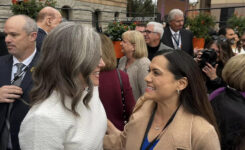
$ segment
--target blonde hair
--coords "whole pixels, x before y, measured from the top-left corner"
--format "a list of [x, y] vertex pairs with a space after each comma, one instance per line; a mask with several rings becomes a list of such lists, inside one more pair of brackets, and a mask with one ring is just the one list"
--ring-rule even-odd
[[109, 71], [115, 69], [116, 69], [117, 63], [116, 57], [113, 44], [110, 38], [109, 38], [105, 35], [104, 34], [100, 34], [101, 41], [102, 45], [102, 58], [105, 64], [105, 66], [100, 70], [103, 71]]
[[230, 59], [226, 64], [222, 72], [222, 76], [224, 80], [229, 86], [238, 90], [239, 91], [245, 91], [245, 54], [240, 54], [230, 58]]
[[144, 57], [148, 57], [148, 53], [147, 48], [143, 34], [138, 31], [134, 30], [130, 31], [127, 31], [122, 34], [122, 38], [125, 39], [126, 39], [132, 44], [135, 46], [135, 52], [133, 53], [133, 57], [137, 59]]

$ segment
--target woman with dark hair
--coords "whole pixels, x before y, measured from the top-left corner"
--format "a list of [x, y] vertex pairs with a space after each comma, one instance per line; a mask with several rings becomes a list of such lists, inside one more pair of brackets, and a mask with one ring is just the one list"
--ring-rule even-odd
[[222, 72], [222, 76], [224, 80], [228, 86], [220, 88], [211, 93], [210, 98], [215, 114], [217, 118], [217, 122], [220, 130], [221, 140], [221, 144], [222, 150], [244, 150], [245, 146], [245, 54], [241, 54], [236, 56], [235, 56], [228, 61], [225, 66]]
[[[217, 55], [216, 64], [215, 66], [210, 65], [212, 64], [206, 63], [206, 66], [202, 68], [202, 70], [206, 76], [206, 84], [208, 91], [209, 94], [218, 88], [226, 85], [221, 76], [221, 72], [222, 72], [224, 66], [230, 58], [234, 56], [234, 54], [231, 48], [231, 46], [230, 42], [226, 38], [220, 37], [218, 39], [214, 40], [211, 41], [207, 46], [208, 49], [211, 49], [215, 51]], [[200, 57], [201, 54], [197, 55]]]
[[191, 56], [182, 51], [162, 50], [153, 58], [149, 68], [149, 73], [145, 78], [147, 85], [145, 94], [138, 100], [133, 112], [128, 123], [125, 127], [123, 132], [118, 131], [109, 120], [108, 125], [107, 134], [104, 139], [104, 149], [121, 149], [132, 150], [136, 149], [141, 150], [167, 150], [178, 149], [201, 150], [220, 150], [217, 125], [212, 109], [207, 97], [205, 85], [200, 69]]
[[[123, 130], [125, 124], [127, 123], [135, 105], [135, 102], [131, 87], [129, 81], [128, 75], [124, 71], [118, 70], [116, 69], [117, 63], [116, 56], [114, 50], [112, 41], [106, 35], [100, 34], [102, 45], [102, 59], [104, 60], [105, 64], [105, 65], [101, 70], [99, 77], [99, 94], [101, 101], [104, 106], [107, 116], [107, 117], [119, 130]], [[123, 90], [123, 96], [121, 92], [120, 81], [119, 77], [120, 78], [121, 78], [121, 82]], [[118, 73], [120, 73], [120, 77], [119, 76]]]
[[98, 89], [94, 87], [89, 75], [96, 69], [94, 68], [103, 66], [103, 61], [101, 58], [101, 43], [99, 35], [91, 28], [82, 26], [71, 22], [66, 22], [59, 25], [49, 33], [42, 46], [42, 53], [38, 64], [33, 73], [34, 86], [30, 94], [31, 108], [21, 125], [19, 136], [21, 149], [26, 150], [82, 150], [80, 149], [98, 150], [102, 149], [103, 139], [106, 129], [106, 120], [107, 122], [105, 111], [99, 98]]

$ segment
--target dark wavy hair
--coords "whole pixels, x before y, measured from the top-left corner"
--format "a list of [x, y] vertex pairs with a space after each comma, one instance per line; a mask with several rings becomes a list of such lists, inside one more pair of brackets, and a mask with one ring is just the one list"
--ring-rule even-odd
[[[68, 22], [59, 24], [55, 29], [50, 32], [44, 41], [42, 46], [40, 59], [34, 71], [33, 76], [34, 86], [30, 94], [31, 106], [44, 101], [55, 91], [60, 95], [62, 103], [65, 108], [70, 111], [75, 115], [78, 115], [76, 108], [77, 104], [79, 103], [84, 92], [86, 87], [89, 89], [87, 95], [83, 98], [83, 102], [88, 108], [88, 103], [92, 96], [93, 90], [93, 86], [92, 82], [89, 77], [89, 76], [98, 64], [100, 59], [101, 54], [100, 51], [101, 47], [101, 43], [99, 35], [91, 28], [83, 26], [74, 23]], [[65, 105], [65, 101], [67, 97], [71, 98], [71, 106]]]
[[232, 50], [230, 41], [228, 39], [220, 37], [220, 38], [210, 41], [207, 45], [207, 48], [210, 48], [213, 44], [217, 45], [218, 49], [219, 47], [220, 52], [219, 61], [223, 63], [225, 65], [229, 59], [235, 55]]
[[218, 127], [216, 121], [213, 111], [212, 107], [208, 99], [206, 85], [205, 87], [205, 82], [200, 69], [198, 65], [193, 59], [192, 57], [185, 52], [180, 50], [161, 50], [154, 56], [164, 56], [168, 61], [168, 67], [169, 71], [173, 74], [176, 80], [186, 77], [188, 81], [188, 83], [187, 87], [180, 92], [180, 101], [184, 108], [188, 111], [193, 114], [198, 115], [206, 119], [209, 123], [213, 125], [215, 129], [219, 136], [219, 134]]

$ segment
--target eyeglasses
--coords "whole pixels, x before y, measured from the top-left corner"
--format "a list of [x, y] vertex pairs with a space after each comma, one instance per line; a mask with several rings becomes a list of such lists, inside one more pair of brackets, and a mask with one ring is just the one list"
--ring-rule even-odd
[[145, 30], [143, 31], [138, 31], [142, 33], [143, 33], [147, 32]]
[[149, 30], [145, 30], [146, 34], [157, 33], [159, 32], [149, 31], [151, 30]]

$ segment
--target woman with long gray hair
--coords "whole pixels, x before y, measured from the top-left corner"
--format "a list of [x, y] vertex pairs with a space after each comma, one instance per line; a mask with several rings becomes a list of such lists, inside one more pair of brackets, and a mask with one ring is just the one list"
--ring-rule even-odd
[[72, 23], [66, 22], [61, 24], [57, 27], [48, 35], [43, 44], [42, 51], [39, 62], [33, 72], [33, 76], [34, 86], [30, 94], [31, 102], [31, 108], [22, 123], [19, 135], [21, 149], [26, 150], [52, 150], [56, 149], [73, 150], [97, 150], [102, 149], [102, 142], [106, 129], [107, 121], [105, 111], [99, 99], [98, 93], [98, 89], [94, 88], [91, 80], [89, 76], [94, 69], [102, 63], [100, 48], [101, 50], [101, 44], [99, 35], [90, 28]]

